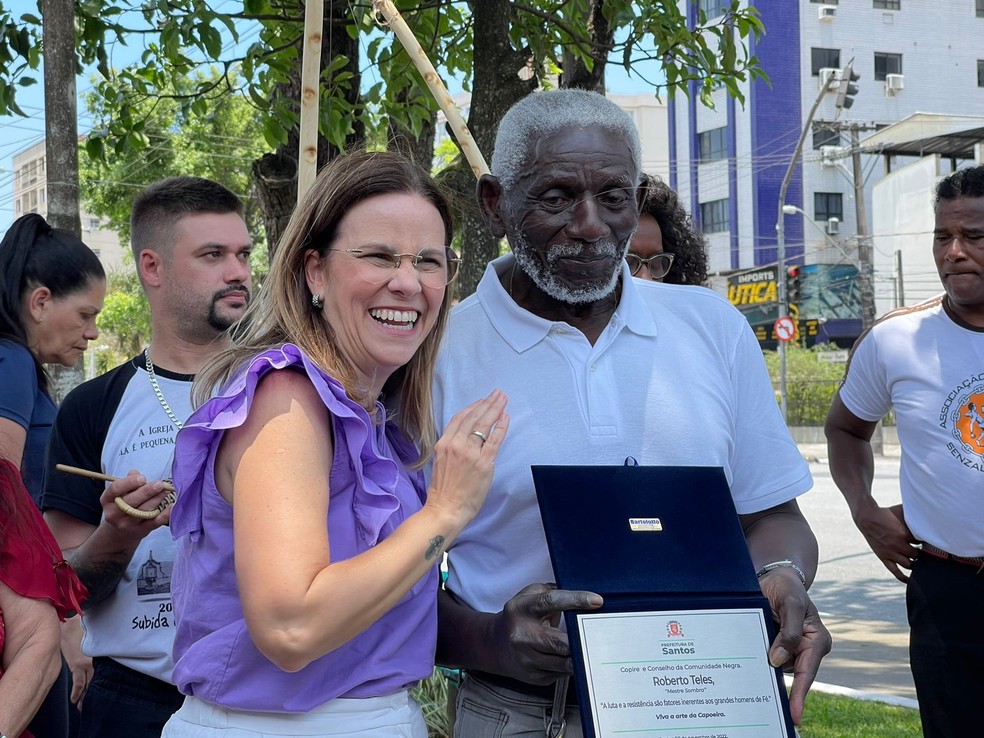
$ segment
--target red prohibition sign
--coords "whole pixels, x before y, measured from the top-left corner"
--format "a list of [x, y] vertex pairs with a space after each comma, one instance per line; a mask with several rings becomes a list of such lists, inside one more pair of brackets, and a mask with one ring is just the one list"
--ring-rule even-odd
[[777, 319], [774, 325], [774, 333], [777, 339], [784, 342], [788, 342], [794, 339], [795, 326], [791, 317], [784, 316]]

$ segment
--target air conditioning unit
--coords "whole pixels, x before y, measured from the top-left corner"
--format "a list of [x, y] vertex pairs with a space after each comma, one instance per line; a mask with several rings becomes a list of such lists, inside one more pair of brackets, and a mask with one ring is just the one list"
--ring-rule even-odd
[[837, 6], [833, 5], [820, 5], [818, 8], [818, 17], [820, 22], [831, 22], [836, 17], [837, 11]]
[[818, 70], [819, 85], [818, 89], [824, 89], [825, 87], [830, 90], [836, 89], [836, 85], [839, 83], [841, 76], [841, 70], [838, 68], [833, 68], [825, 67]]
[[839, 234], [839, 227], [840, 221], [837, 217], [832, 217], [827, 220], [826, 229], [827, 234], [831, 236], [835, 236]]
[[885, 80], [885, 91], [887, 95], [893, 95], [904, 89], [904, 75], [900, 74], [887, 74]]
[[826, 167], [831, 167], [836, 165], [836, 160], [839, 156], [842, 150], [841, 146], [828, 145], [820, 147], [821, 166]]

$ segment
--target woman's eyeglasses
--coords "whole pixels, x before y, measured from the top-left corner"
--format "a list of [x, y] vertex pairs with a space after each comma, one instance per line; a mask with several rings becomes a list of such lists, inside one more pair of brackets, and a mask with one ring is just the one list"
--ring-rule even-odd
[[643, 258], [631, 253], [626, 254], [625, 259], [633, 276], [637, 276], [644, 264], [648, 267], [651, 280], [658, 280], [664, 278], [668, 273], [673, 262], [675, 254], [663, 252], [646, 258]]
[[409, 259], [421, 284], [430, 287], [444, 287], [452, 281], [457, 273], [460, 259], [451, 248], [426, 248], [416, 253], [398, 253], [379, 247], [366, 247], [347, 249], [326, 249], [335, 252], [346, 253], [355, 257], [357, 269], [361, 277], [371, 283], [383, 283], [394, 276], [394, 271], [401, 268], [404, 258]]

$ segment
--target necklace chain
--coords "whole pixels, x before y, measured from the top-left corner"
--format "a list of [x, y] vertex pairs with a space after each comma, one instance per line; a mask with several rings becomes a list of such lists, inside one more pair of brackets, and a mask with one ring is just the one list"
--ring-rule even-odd
[[160, 388], [155, 371], [153, 363], [149, 355], [149, 349], [145, 350], [146, 367], [150, 380], [153, 389], [160, 405], [177, 429], [181, 431], [183, 424], [177, 417], [168, 404]]

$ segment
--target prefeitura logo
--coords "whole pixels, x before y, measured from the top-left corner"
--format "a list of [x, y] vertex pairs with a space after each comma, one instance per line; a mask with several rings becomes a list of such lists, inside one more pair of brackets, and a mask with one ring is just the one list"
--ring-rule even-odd
[[967, 379], [951, 392], [941, 410], [940, 417], [940, 426], [949, 431], [954, 440], [949, 446], [950, 453], [965, 465], [984, 471], [984, 396], [984, 375], [976, 375]]
[[681, 623], [675, 619], [667, 622], [667, 637], [680, 638], [684, 638], [685, 636]]

